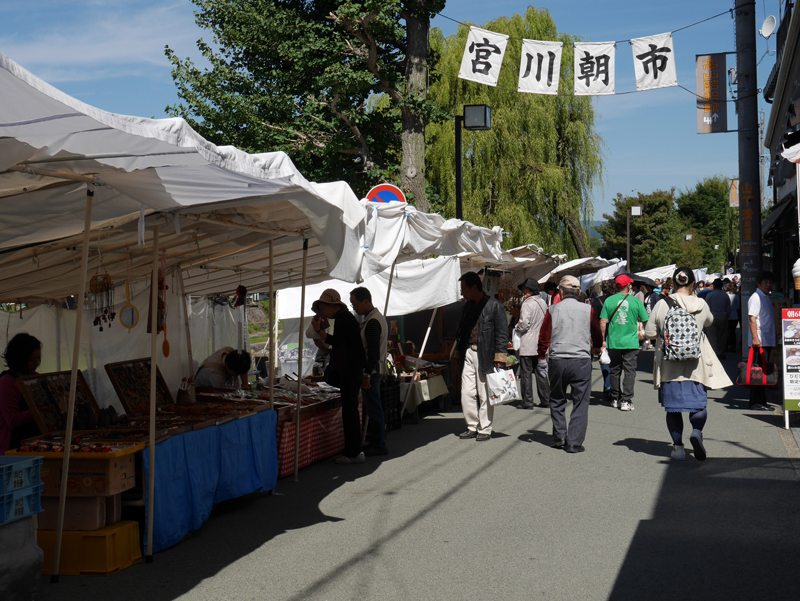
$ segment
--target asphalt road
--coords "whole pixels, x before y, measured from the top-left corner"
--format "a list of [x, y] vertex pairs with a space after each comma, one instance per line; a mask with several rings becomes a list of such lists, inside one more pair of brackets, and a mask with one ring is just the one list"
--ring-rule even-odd
[[[781, 429], [782, 415], [747, 411], [746, 392], [738, 388], [711, 392], [705, 438], [709, 458], [703, 463], [693, 459], [686, 429], [687, 461], [670, 461], [670, 439], [652, 383], [652, 353], [641, 353], [633, 412], [621, 412], [599, 402], [600, 393], [593, 393], [585, 453], [572, 455], [550, 448], [550, 417], [544, 409], [522, 410], [506, 405], [495, 411], [495, 433], [488, 443], [457, 439], [465, 424], [459, 411], [433, 413], [388, 435], [389, 456], [341, 467], [329, 460], [300, 470], [300, 482], [280, 479], [275, 494], [260, 494], [219, 505], [202, 529], [169, 550], [156, 554], [153, 564], [138, 564], [110, 577], [63, 577], [53, 586], [43, 577], [38, 599], [189, 600], [385, 600], [544, 599], [549, 601], [598, 600], [795, 600], [800, 598], [796, 567], [800, 559], [800, 452], [792, 435]], [[596, 363], [594, 391], [602, 389]], [[726, 366], [733, 375], [734, 360]]]

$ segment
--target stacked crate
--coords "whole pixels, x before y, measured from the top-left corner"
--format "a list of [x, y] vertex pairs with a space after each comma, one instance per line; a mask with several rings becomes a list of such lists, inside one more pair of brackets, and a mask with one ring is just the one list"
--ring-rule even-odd
[[384, 413], [386, 431], [389, 431], [401, 428], [402, 423], [400, 390], [399, 385], [399, 380], [392, 376], [385, 376], [381, 383], [381, 401]]
[[35, 594], [42, 568], [43, 553], [36, 543], [34, 520], [33, 516], [41, 511], [40, 500], [43, 487], [40, 475], [42, 457], [12, 457], [0, 456], [0, 567], [0, 599], [6, 600], [21, 599], [31, 599]]

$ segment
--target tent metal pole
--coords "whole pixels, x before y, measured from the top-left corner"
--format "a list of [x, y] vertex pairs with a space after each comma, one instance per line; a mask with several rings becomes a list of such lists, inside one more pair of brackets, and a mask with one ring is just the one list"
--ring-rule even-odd
[[387, 317], [390, 296], [392, 288], [394, 272], [396, 267], [396, 259], [391, 266], [389, 282], [386, 297], [385, 305], [383, 314], [384, 318]]
[[[178, 273], [179, 288], [184, 314], [184, 322], [187, 345], [188, 369], [187, 392], [194, 388], [194, 367], [191, 335], [190, 322], [191, 304], [190, 300], [186, 295], [182, 268], [180, 262], [176, 266]], [[190, 393], [191, 398], [194, 400], [194, 394]]]
[[273, 255], [274, 245], [272, 239], [269, 242], [269, 333], [269, 368], [268, 372], [270, 409], [274, 409], [274, 377], [276, 361], [277, 346], [277, 342], [275, 338], [275, 312], [276, 296], [274, 290], [274, 264]]
[[418, 358], [419, 360], [415, 366], [411, 382], [411, 384], [406, 391], [400, 415], [401, 415], [401, 420], [406, 408], [407, 402], [415, 382], [419, 367], [419, 363], [422, 359], [421, 358], [425, 351], [426, 346], [437, 312], [437, 308], [434, 308], [427, 329]]
[[146, 563], [153, 563], [154, 490], [156, 412], [157, 345], [158, 327], [158, 301], [159, 237], [158, 226], [153, 227], [153, 267], [151, 287], [151, 362], [150, 385], [150, 412], [149, 435], [149, 462], [148, 485], [147, 528], [147, 540]]
[[84, 300], [86, 289], [88, 260], [94, 187], [88, 186], [87, 191], [80, 277], [78, 295], [76, 299], [77, 308], [68, 403], [63, 462], [62, 461], [61, 482], [57, 519], [56, 537], [51, 582], [56, 584], [59, 579], [59, 570], [69, 469], [77, 387], [77, 376], [80, 354], [83, 319]]
[[299, 462], [300, 426], [300, 421], [302, 390], [303, 343], [304, 333], [303, 329], [306, 288], [306, 268], [308, 249], [308, 239], [303, 239], [303, 246], [302, 283], [301, 296], [300, 321], [298, 336], [298, 370], [297, 374], [298, 380], [297, 393], [295, 440], [294, 475], [294, 481], [298, 482]]

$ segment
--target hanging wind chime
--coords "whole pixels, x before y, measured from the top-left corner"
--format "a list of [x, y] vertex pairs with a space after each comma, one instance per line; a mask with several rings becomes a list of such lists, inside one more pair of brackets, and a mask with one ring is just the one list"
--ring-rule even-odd
[[93, 321], [93, 325], [99, 327], [99, 331], [102, 332], [106, 323], [110, 329], [112, 321], [117, 317], [114, 308], [114, 289], [112, 281], [108, 273], [102, 274], [98, 273], [91, 278], [89, 285], [90, 292], [93, 296], [92, 300], [94, 317]]

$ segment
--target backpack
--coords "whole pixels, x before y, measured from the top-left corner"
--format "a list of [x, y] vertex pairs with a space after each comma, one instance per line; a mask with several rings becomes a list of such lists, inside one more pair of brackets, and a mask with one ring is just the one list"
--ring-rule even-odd
[[700, 336], [701, 332], [694, 317], [667, 295], [664, 299], [669, 308], [664, 320], [663, 344], [662, 349], [664, 359], [668, 361], [684, 361], [695, 360], [701, 358]]

